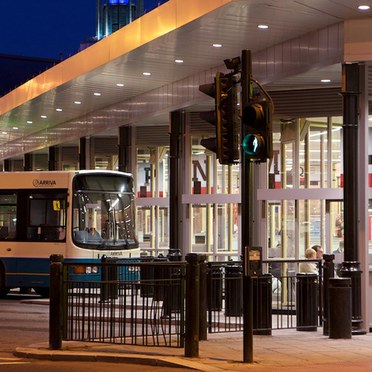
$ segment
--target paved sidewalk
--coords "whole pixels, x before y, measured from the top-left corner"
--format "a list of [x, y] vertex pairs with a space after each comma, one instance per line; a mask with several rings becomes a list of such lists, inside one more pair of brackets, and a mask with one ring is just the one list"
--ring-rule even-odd
[[275, 330], [271, 336], [254, 336], [253, 343], [253, 363], [243, 363], [243, 347], [242, 332], [208, 335], [208, 341], [201, 341], [199, 345], [199, 358], [184, 358], [184, 349], [156, 347], [150, 347], [79, 342], [64, 342], [61, 350], [53, 351], [48, 349], [48, 343], [38, 344], [17, 348], [15, 352], [16, 356], [21, 357], [66, 360], [71, 360], [123, 362], [153, 365], [163, 365], [177, 367], [184, 367], [201, 371], [245, 371], [249, 370], [268, 371], [314, 371], [318, 372], [329, 371], [345, 372], [354, 371], [372, 371], [372, 334], [354, 336], [350, 339], [331, 339], [323, 334], [322, 329], [318, 328], [318, 332], [301, 332], [294, 330]]

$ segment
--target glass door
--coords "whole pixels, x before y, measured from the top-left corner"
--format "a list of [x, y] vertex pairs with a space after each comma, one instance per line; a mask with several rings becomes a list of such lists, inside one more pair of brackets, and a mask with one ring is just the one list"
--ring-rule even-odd
[[335, 254], [335, 263], [339, 264], [343, 261], [344, 257], [344, 216], [343, 201], [334, 201], [326, 200], [326, 233], [327, 231], [326, 240], [326, 248], [323, 252], [328, 253]]

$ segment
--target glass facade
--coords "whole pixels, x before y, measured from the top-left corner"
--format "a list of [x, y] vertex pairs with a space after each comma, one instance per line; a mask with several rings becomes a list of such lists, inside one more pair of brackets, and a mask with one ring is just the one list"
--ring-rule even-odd
[[[268, 183], [260, 184], [259, 188], [272, 191], [271, 196], [262, 198], [263, 211], [259, 206], [262, 221], [259, 228], [264, 230], [260, 235], [260, 243], [265, 249], [264, 257], [291, 258], [295, 259], [303, 258], [306, 248], [319, 244], [323, 247], [324, 253], [343, 252], [343, 202], [336, 197], [329, 200], [323, 198], [322, 189], [338, 189], [343, 187], [342, 166], [342, 117], [323, 117], [321, 118], [300, 118], [274, 123], [273, 144], [273, 158], [267, 162], [267, 166], [259, 166], [260, 179], [266, 179]], [[220, 165], [214, 154], [199, 144], [203, 136], [192, 135], [188, 142], [190, 147], [185, 150], [190, 156], [184, 155], [185, 167], [183, 190], [185, 213], [188, 227], [185, 231], [183, 253], [204, 253], [212, 260], [240, 259], [240, 235], [239, 231], [240, 219], [240, 165]], [[137, 147], [137, 233], [141, 248], [151, 254], [167, 254], [169, 243], [169, 147]], [[284, 190], [288, 193], [284, 197], [276, 194]]]
[[[277, 129], [274, 134], [274, 158], [269, 170], [269, 189], [288, 190], [287, 196], [280, 200], [266, 200], [266, 212], [268, 217], [266, 221], [267, 239], [266, 245], [268, 249], [267, 257], [303, 258], [306, 249], [314, 245], [321, 245], [325, 253], [331, 253], [340, 249], [343, 244], [343, 205], [342, 201], [324, 199], [320, 189], [336, 189], [342, 187], [342, 118], [336, 117], [326, 117], [322, 118], [302, 118], [282, 123], [276, 126]], [[319, 189], [319, 193], [310, 193], [310, 189]]]
[[[238, 231], [239, 219], [238, 204], [233, 202], [225, 202], [224, 195], [239, 195], [240, 179], [239, 165], [221, 165], [217, 160], [214, 154], [200, 145], [201, 137], [194, 136], [191, 140], [191, 153], [190, 166], [191, 172], [190, 176], [191, 190], [190, 202], [188, 205], [190, 212], [190, 218], [191, 252], [196, 253], [203, 253], [215, 260], [222, 259], [236, 259], [239, 255], [239, 240]], [[202, 204], [199, 199], [191, 197], [200, 194], [207, 196]]]

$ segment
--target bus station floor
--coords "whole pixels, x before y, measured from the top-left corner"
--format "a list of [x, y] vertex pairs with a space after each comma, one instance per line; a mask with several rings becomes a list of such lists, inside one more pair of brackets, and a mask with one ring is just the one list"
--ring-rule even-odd
[[[314, 371], [321, 372], [330, 371], [334, 372], [365, 371], [372, 370], [372, 332], [361, 335], [353, 335], [351, 339], [331, 339], [323, 334], [323, 329], [319, 327], [317, 331], [296, 331], [295, 329], [273, 330], [271, 335], [253, 335], [253, 363], [243, 363], [243, 332], [230, 333], [208, 334], [208, 341], [199, 341], [199, 356], [191, 358], [184, 357], [184, 348], [155, 347], [81, 342], [63, 342], [61, 350], [50, 350], [47, 342], [18, 348], [15, 352], [15, 356], [40, 359], [65, 360], [97, 361], [144, 364], [149, 365], [162, 365], [175, 368], [180, 367], [203, 371], [247, 371], [251, 370], [264, 371]], [[246, 355], [251, 355], [248, 348], [246, 348]]]

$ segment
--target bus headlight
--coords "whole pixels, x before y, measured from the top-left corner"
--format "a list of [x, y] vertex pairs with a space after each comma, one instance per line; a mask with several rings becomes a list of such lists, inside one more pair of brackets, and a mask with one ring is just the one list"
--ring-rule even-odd
[[96, 266], [87, 266], [85, 272], [87, 274], [97, 274], [98, 272], [98, 267]]

